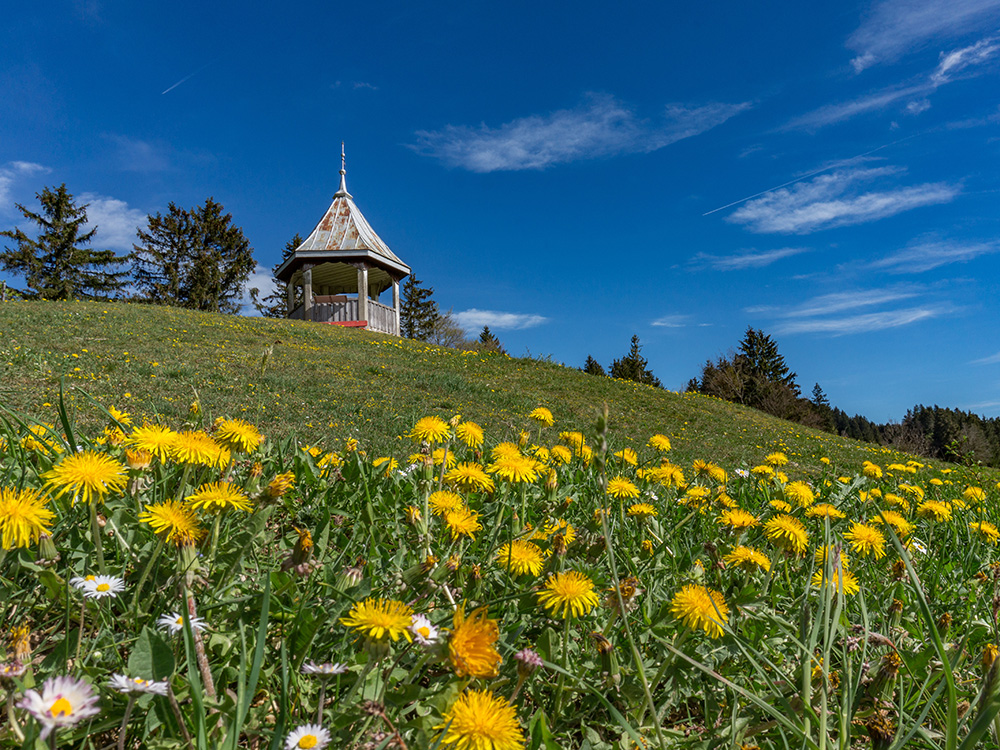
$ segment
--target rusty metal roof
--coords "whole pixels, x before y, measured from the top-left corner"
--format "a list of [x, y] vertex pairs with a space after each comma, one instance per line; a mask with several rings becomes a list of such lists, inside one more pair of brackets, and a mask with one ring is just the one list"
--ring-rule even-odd
[[280, 278], [307, 260], [312, 262], [336, 261], [363, 258], [376, 263], [380, 262], [405, 276], [411, 269], [394, 254], [372, 228], [354, 202], [353, 198], [346, 188], [346, 172], [342, 148], [342, 166], [340, 172], [340, 185], [329, 208], [312, 232], [278, 270], [276, 275]]

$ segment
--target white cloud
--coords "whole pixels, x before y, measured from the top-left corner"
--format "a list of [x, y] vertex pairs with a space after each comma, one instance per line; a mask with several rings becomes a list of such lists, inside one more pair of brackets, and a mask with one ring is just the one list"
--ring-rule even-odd
[[779, 334], [812, 333], [826, 333], [836, 335], [870, 332], [903, 326], [940, 316], [948, 311], [942, 307], [922, 306], [836, 318], [817, 318], [788, 321], [780, 325], [775, 331]]
[[996, 364], [1000, 363], [1000, 352], [977, 360], [973, 360], [970, 364], [979, 365], [983, 365]]
[[848, 39], [846, 46], [858, 54], [851, 62], [856, 72], [860, 72], [878, 63], [894, 62], [908, 52], [924, 47], [933, 40], [951, 39], [976, 30], [995, 27], [1000, 16], [1000, 0], [880, 0]]
[[927, 183], [878, 191], [861, 192], [860, 186], [879, 178], [897, 174], [900, 170], [889, 167], [841, 170], [771, 192], [761, 197], [747, 202], [728, 217], [727, 221], [744, 225], [750, 231], [761, 233], [788, 233], [803, 234], [835, 227], [864, 223], [881, 219], [918, 207], [949, 202], [960, 192], [959, 186], [943, 183]]
[[130, 208], [126, 202], [113, 198], [84, 192], [76, 200], [77, 205], [87, 204], [88, 227], [97, 227], [97, 232], [92, 242], [92, 247], [99, 249], [108, 249], [130, 251], [136, 239], [136, 231], [138, 227], [145, 224], [147, 217], [146, 213], [138, 209]]
[[37, 163], [21, 161], [13, 161], [0, 168], [0, 214], [9, 213], [14, 213], [12, 189], [21, 177], [27, 177], [50, 172], [50, 169]]
[[908, 103], [906, 108], [908, 113], [914, 115], [918, 115], [930, 109], [931, 105], [927, 99], [923, 99], [919, 100], [915, 100]]
[[690, 316], [685, 314], [667, 314], [651, 322], [651, 325], [655, 327], [678, 328], [687, 327]]
[[126, 171], [143, 172], [152, 172], [169, 170], [171, 166], [170, 159], [162, 146], [145, 141], [121, 135], [109, 135], [105, 137], [115, 146], [117, 160], [121, 169]]
[[1000, 48], [996, 38], [985, 38], [972, 45], [955, 50], [949, 53], [941, 53], [941, 58], [937, 69], [931, 75], [930, 80], [937, 86], [951, 81], [955, 74], [974, 66], [981, 65], [990, 59]]
[[945, 240], [918, 243], [889, 254], [871, 263], [870, 267], [883, 270], [893, 274], [920, 273], [951, 263], [966, 262], [982, 255], [994, 253], [1000, 250], [1000, 243], [991, 242], [968, 243], [956, 241]]
[[417, 144], [410, 146], [417, 152], [439, 159], [447, 165], [481, 173], [545, 168], [555, 164], [625, 153], [647, 153], [699, 134], [717, 126], [751, 106], [747, 103], [733, 104], [715, 103], [693, 107], [676, 104], [667, 105], [661, 118], [653, 122], [639, 118], [632, 110], [609, 95], [590, 95], [584, 104], [574, 109], [561, 110], [545, 115], [534, 115], [516, 119], [495, 128], [482, 124], [478, 127], [448, 125], [442, 131], [417, 131]]
[[814, 317], [885, 304], [915, 297], [922, 293], [922, 289], [917, 287], [900, 286], [888, 288], [840, 292], [817, 296], [798, 306], [783, 313], [783, 317]]
[[378, 90], [378, 87], [368, 82], [359, 81], [353, 83], [353, 88], [356, 90], [363, 89], [375, 91]]
[[693, 266], [703, 268], [707, 267], [721, 271], [732, 271], [766, 267], [781, 259], [808, 252], [809, 248], [797, 247], [789, 247], [765, 251], [748, 250], [730, 256], [718, 256], [699, 252], [692, 260]]
[[468, 331], [477, 331], [486, 326], [499, 330], [517, 330], [535, 327], [548, 321], [548, 318], [533, 314], [523, 314], [477, 309], [473, 308], [468, 310], [453, 314], [453, 319], [464, 329]]

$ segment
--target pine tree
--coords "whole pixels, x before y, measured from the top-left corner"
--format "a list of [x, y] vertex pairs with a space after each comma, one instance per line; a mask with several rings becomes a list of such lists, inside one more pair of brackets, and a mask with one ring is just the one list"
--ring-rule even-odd
[[[297, 232], [294, 237], [286, 244], [283, 250], [281, 259], [272, 267], [272, 274], [273, 292], [262, 299], [258, 299], [259, 291], [256, 287], [250, 290], [251, 301], [255, 308], [263, 317], [278, 318], [284, 318], [287, 314], [287, 284], [276, 277], [277, 271], [304, 241]], [[296, 291], [295, 306], [302, 302], [302, 292], [300, 286]]]
[[582, 371], [588, 374], [606, 376], [606, 372], [600, 363], [590, 355], [588, 354], [587, 358], [583, 367]]
[[829, 400], [821, 387], [819, 383], [815, 383], [812, 393], [812, 403], [818, 407], [825, 407], [829, 408], [830, 404]]
[[239, 311], [245, 285], [256, 265], [249, 242], [240, 228], [232, 224], [232, 214], [223, 214], [221, 205], [209, 197], [203, 205], [187, 211], [170, 202], [166, 217], [158, 213], [147, 218], [147, 229], [137, 232], [141, 243], [133, 246], [132, 260], [136, 285], [146, 300], [154, 303], [179, 306], [205, 311], [235, 313]]
[[638, 335], [632, 335], [630, 353], [624, 357], [613, 362], [610, 369], [610, 376], [617, 379], [629, 380], [662, 388], [662, 385], [649, 368], [647, 361], [640, 354], [641, 348]]
[[768, 381], [786, 386], [798, 395], [799, 389], [795, 381], [796, 373], [790, 371], [786, 364], [783, 356], [779, 354], [777, 344], [770, 336], [759, 330], [748, 327], [743, 339], [740, 343], [739, 354], [743, 368], [749, 377]]
[[84, 232], [87, 222], [86, 205], [76, 206], [71, 195], [63, 184], [54, 190], [47, 187], [35, 195], [41, 206], [41, 213], [34, 213], [21, 204], [14, 204], [25, 218], [38, 226], [37, 239], [31, 239], [21, 228], [0, 232], [0, 236], [14, 240], [16, 247], [5, 247], [5, 252], [0, 253], [0, 268], [24, 276], [30, 296], [49, 300], [104, 299], [121, 290], [127, 284], [118, 267], [127, 260], [110, 250], [95, 250], [85, 247], [95, 238], [97, 227]]
[[506, 353], [500, 341], [490, 330], [488, 326], [485, 325], [479, 336], [480, 350], [501, 353]]
[[436, 302], [432, 299], [433, 293], [433, 287], [423, 287], [414, 274], [410, 274], [403, 285], [400, 312], [400, 321], [401, 335], [406, 338], [426, 340], [432, 335], [438, 320], [441, 316]]

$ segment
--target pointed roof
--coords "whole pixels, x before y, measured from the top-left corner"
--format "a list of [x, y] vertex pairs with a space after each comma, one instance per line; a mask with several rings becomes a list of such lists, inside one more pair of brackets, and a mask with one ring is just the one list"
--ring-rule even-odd
[[345, 157], [342, 143], [342, 159], [339, 188], [333, 197], [332, 203], [311, 233], [278, 270], [276, 275], [280, 278], [295, 271], [303, 262], [333, 262], [365, 259], [388, 270], [408, 276], [410, 269], [387, 245], [376, 233], [358, 208], [346, 187]]

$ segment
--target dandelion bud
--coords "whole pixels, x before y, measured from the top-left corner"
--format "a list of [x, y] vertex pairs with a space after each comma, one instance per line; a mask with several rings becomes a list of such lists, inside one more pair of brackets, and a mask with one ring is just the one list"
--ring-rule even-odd
[[643, 553], [651, 557], [654, 553], [654, 547], [652, 541], [648, 539], [642, 540], [641, 547]]
[[984, 647], [981, 659], [981, 666], [984, 672], [990, 670], [1000, 651], [996, 645], [989, 643]]
[[446, 566], [450, 572], [455, 573], [459, 568], [461, 563], [461, 559], [459, 556], [452, 554], [446, 562]]
[[345, 442], [344, 451], [346, 453], [356, 452], [359, 446], [359, 441], [355, 438], [351, 437]]
[[360, 584], [363, 578], [364, 559], [359, 558], [354, 566], [345, 567], [338, 576], [335, 586], [339, 591], [345, 591]]
[[39, 555], [38, 564], [43, 565], [52, 565], [61, 558], [55, 546], [52, 536], [46, 533], [41, 533], [39, 537]]
[[530, 439], [530, 433], [526, 431], [521, 431], [519, 435], [519, 442], [518, 440], [519, 447], [523, 449], [527, 446]]
[[449, 421], [449, 425], [453, 428], [457, 427], [461, 423], [462, 417], [460, 414], [455, 414]]
[[891, 745], [895, 735], [895, 727], [885, 711], [881, 710], [877, 710], [864, 723], [865, 729], [867, 730], [872, 743], [872, 750], [887, 750]]
[[553, 555], [554, 554], [558, 556], [565, 555], [568, 547], [564, 533], [557, 533], [552, 538], [551, 542]]
[[306, 577], [318, 566], [312, 559], [314, 544], [310, 532], [306, 529], [301, 529], [293, 527], [299, 536], [293, 551], [281, 564], [281, 571], [293, 571], [297, 576]]
[[420, 509], [411, 505], [405, 508], [406, 522], [411, 525], [417, 525], [421, 520], [422, 515]]
[[380, 639], [366, 638], [363, 644], [365, 650], [373, 661], [377, 662], [382, 660], [390, 654], [391, 650], [391, 642], [388, 638]]
[[130, 469], [137, 471], [142, 471], [149, 467], [153, 458], [152, 454], [146, 451], [138, 449], [134, 450], [130, 449], [125, 449], [125, 459]]
[[525, 648], [514, 655], [514, 659], [518, 662], [517, 666], [517, 670], [519, 678], [523, 679], [529, 676], [538, 668], [543, 666], [543, 661], [539, 655], [533, 650], [529, 648]]
[[263, 465], [259, 462], [254, 462], [251, 468], [250, 475], [251, 478], [256, 479], [260, 478], [263, 473]]
[[420, 570], [425, 574], [430, 572], [434, 569], [438, 562], [438, 558], [433, 555], [428, 555], [420, 564]]
[[893, 580], [900, 581], [906, 577], [906, 571], [905, 562], [901, 559], [899, 559], [893, 563], [892, 570], [892, 576]]
[[201, 413], [201, 406], [199, 401], [195, 400], [190, 403], [189, 408], [189, 415], [192, 417], [198, 417]]
[[938, 619], [935, 624], [940, 634], [945, 635], [950, 628], [953, 619], [950, 613], [944, 612]]
[[473, 582], [477, 582], [482, 579], [481, 566], [478, 564], [473, 564], [470, 570], [470, 578]]
[[289, 471], [278, 475], [274, 477], [268, 486], [267, 493], [270, 498], [277, 499], [284, 496], [295, 483], [295, 476], [293, 472]]
[[892, 683], [898, 675], [903, 662], [901, 658], [895, 650], [893, 650], [882, 657], [873, 682], [873, 690], [876, 695], [881, 692], [882, 688], [888, 686], [891, 688]]

